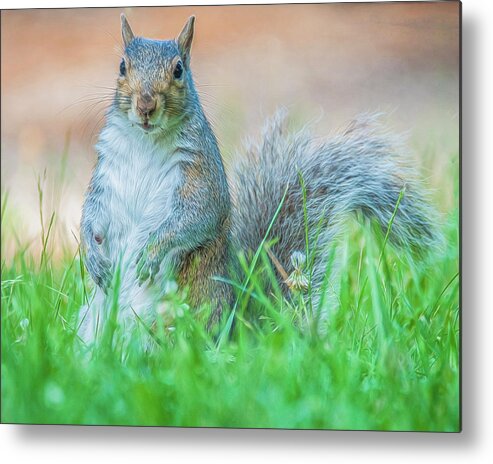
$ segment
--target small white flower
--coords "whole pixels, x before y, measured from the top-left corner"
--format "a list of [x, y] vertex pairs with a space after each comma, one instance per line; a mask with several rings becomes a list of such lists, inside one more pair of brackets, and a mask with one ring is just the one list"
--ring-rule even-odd
[[306, 292], [309, 286], [309, 282], [308, 277], [304, 274], [303, 270], [305, 266], [306, 262], [306, 258], [305, 254], [299, 251], [294, 251], [291, 256], [291, 263], [294, 269], [286, 281], [286, 283], [291, 290], [297, 292]]

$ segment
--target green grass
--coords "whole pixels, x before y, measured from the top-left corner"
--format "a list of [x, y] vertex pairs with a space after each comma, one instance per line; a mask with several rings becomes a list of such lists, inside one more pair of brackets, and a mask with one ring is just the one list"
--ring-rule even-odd
[[[291, 301], [282, 300], [276, 287], [266, 294], [261, 283], [272, 274], [265, 252], [256, 255], [255, 264], [247, 270], [248, 279], [235, 308], [235, 324], [231, 336], [213, 339], [203, 329], [202, 317], [195, 317], [178, 293], [169, 297], [178, 314], [173, 330], [158, 330], [162, 346], [146, 354], [139, 342], [139, 330], [126, 345], [118, 328], [111, 327], [93, 349], [85, 348], [74, 332], [77, 314], [91, 287], [78, 254], [66, 247], [62, 257], [54, 259], [53, 251], [62, 246], [54, 238], [56, 214], [43, 217], [42, 253], [33, 253], [31, 244], [17, 242], [15, 256], [2, 260], [1, 312], [2, 332], [2, 422], [29, 423], [149, 425], [222, 427], [355, 429], [459, 431], [459, 327], [458, 206], [447, 211], [443, 226], [446, 247], [415, 263], [385, 244], [385, 239], [369, 232], [369, 227], [353, 224], [337, 252], [341, 256], [340, 309], [330, 315], [327, 334], [319, 335], [297, 328], [307, 308], [295, 298]], [[2, 202], [2, 257], [7, 244], [15, 240], [15, 220], [5, 195]], [[458, 205], [456, 191], [453, 205]]]

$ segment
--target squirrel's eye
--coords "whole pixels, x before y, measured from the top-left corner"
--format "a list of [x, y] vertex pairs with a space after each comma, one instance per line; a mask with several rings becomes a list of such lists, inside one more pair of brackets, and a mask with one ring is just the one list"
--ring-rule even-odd
[[173, 75], [175, 79], [180, 79], [183, 73], [183, 66], [181, 61], [178, 61], [174, 70]]
[[120, 74], [121, 76], [125, 76], [126, 72], [126, 67], [125, 62], [122, 58], [122, 60], [120, 64]]

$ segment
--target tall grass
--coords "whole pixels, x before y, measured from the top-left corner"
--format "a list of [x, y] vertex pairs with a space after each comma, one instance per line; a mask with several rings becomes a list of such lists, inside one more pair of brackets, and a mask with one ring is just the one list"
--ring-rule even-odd
[[[36, 256], [26, 243], [17, 242], [14, 257], [2, 260], [1, 309], [2, 335], [2, 422], [27, 423], [148, 425], [226, 427], [459, 431], [459, 327], [458, 206], [448, 211], [442, 228], [447, 244], [445, 249], [432, 251], [425, 260], [413, 261], [386, 245], [386, 237], [372, 233], [367, 225], [352, 224], [338, 251], [341, 271], [337, 294], [340, 308], [330, 314], [326, 334], [299, 329], [307, 309], [304, 300], [295, 295], [290, 299], [283, 298], [264, 246], [250, 263], [244, 263], [247, 280], [233, 283], [239, 290], [233, 316], [227, 319], [219, 338], [213, 338], [204, 330], [204, 314], [196, 315], [179, 292], [168, 297], [175, 316], [172, 328], [160, 324], [156, 333], [161, 345], [147, 353], [140, 342], [146, 331], [136, 331], [128, 342], [115, 324], [108, 329], [94, 347], [86, 348], [76, 335], [77, 311], [88, 299], [90, 283], [78, 252], [64, 247], [63, 257], [55, 258], [52, 252], [59, 245], [52, 233], [57, 221], [55, 212], [42, 217], [41, 256]], [[2, 199], [2, 257], [6, 244], [16, 237], [6, 194]], [[273, 281], [267, 293], [263, 284], [266, 279]]]

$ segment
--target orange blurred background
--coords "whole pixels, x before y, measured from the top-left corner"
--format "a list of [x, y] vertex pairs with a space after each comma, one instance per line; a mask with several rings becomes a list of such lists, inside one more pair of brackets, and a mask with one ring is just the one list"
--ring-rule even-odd
[[44, 191], [45, 221], [56, 208], [59, 225], [68, 237], [77, 236], [82, 199], [96, 157], [92, 148], [104, 119], [104, 111], [118, 71], [120, 52], [119, 13], [125, 11], [136, 35], [164, 39], [176, 36], [190, 14], [197, 16], [192, 66], [206, 112], [212, 121], [225, 158], [229, 159], [244, 137], [257, 135], [262, 121], [279, 106], [289, 107], [299, 121], [316, 121], [316, 133], [322, 135], [337, 129], [358, 112], [383, 111], [389, 114], [386, 120], [394, 130], [407, 132], [418, 157], [425, 157], [428, 144], [433, 144], [440, 158], [430, 173], [437, 188], [444, 178], [438, 172], [451, 154], [458, 152], [459, 134], [459, 4], [454, 2], [424, 3], [333, 4], [248, 6], [123, 8], [1, 11], [1, 173], [2, 192], [8, 191], [11, 219], [20, 238], [36, 240], [40, 228], [37, 177]]

